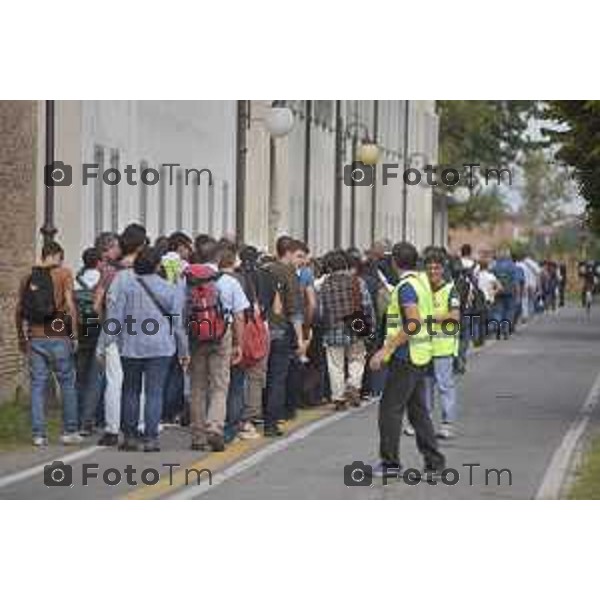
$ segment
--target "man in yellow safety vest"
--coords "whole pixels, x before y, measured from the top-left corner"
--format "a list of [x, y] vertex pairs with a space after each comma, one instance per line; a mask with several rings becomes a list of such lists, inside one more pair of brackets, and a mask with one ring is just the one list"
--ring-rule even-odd
[[386, 317], [386, 337], [384, 345], [371, 359], [370, 365], [373, 370], [378, 370], [385, 363], [389, 366], [384, 391], [379, 407], [380, 463], [373, 468], [372, 475], [384, 478], [398, 476], [403, 472], [400, 460], [400, 438], [404, 411], [408, 411], [408, 418], [415, 431], [417, 446], [425, 461], [424, 469], [426, 473], [440, 473], [445, 468], [445, 458], [439, 451], [426, 401], [426, 379], [433, 352], [430, 330], [433, 314], [433, 301], [430, 285], [425, 273], [417, 271], [418, 252], [411, 243], [402, 242], [395, 245], [392, 251], [393, 258], [400, 275], [399, 283], [392, 293]]
[[433, 369], [427, 381], [428, 395], [428, 408], [433, 417], [434, 398], [435, 388], [439, 393], [441, 412], [441, 425], [436, 436], [444, 439], [448, 439], [454, 436], [453, 426], [456, 416], [456, 392], [454, 374], [454, 359], [458, 354], [460, 319], [460, 299], [457, 291], [452, 281], [446, 281], [444, 277], [444, 255], [440, 252], [432, 252], [425, 259], [426, 270], [432, 292], [433, 302], [433, 313], [435, 321], [432, 327], [432, 343]]

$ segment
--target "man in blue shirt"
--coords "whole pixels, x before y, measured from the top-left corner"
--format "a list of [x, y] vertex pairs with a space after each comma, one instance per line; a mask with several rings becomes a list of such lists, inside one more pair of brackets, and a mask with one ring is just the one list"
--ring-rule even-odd
[[[379, 406], [380, 462], [373, 470], [373, 475], [380, 477], [400, 477], [402, 470], [400, 459], [400, 438], [403, 418], [405, 410], [415, 431], [417, 446], [425, 461], [424, 471], [439, 473], [445, 468], [445, 457], [439, 450], [426, 400], [426, 379], [431, 361], [431, 347], [428, 339], [427, 320], [434, 317], [430, 314], [421, 314], [420, 306], [433, 309], [431, 290], [424, 274], [416, 272], [418, 253], [412, 244], [404, 242], [394, 245], [392, 255], [400, 275], [400, 285], [392, 292], [398, 295], [397, 301], [393, 298], [388, 313], [387, 334], [384, 346], [370, 358], [371, 369], [378, 370], [386, 358], [391, 356], [383, 396]], [[396, 320], [398, 326], [392, 327], [391, 318]]]
[[499, 251], [499, 255], [492, 268], [492, 272], [496, 277], [501, 287], [500, 291], [496, 294], [494, 310], [493, 311], [494, 317], [499, 323], [498, 337], [503, 336], [506, 340], [514, 330], [515, 308], [516, 297], [518, 299], [519, 274], [516, 266], [513, 260], [509, 249], [505, 248]]

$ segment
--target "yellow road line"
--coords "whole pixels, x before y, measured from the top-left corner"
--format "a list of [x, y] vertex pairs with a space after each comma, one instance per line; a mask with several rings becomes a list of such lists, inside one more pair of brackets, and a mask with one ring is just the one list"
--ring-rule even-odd
[[[261, 437], [260, 439], [250, 440], [241, 440], [227, 446], [224, 452], [214, 453], [209, 454], [198, 461], [182, 466], [179, 470], [173, 473], [171, 485], [168, 477], [162, 477], [156, 485], [149, 486], [143, 485], [123, 496], [118, 499], [156, 499], [165, 495], [170, 494], [187, 485], [186, 478], [186, 469], [195, 469], [199, 471], [206, 468], [214, 475], [217, 471], [222, 470], [240, 459], [248, 456], [273, 442], [269, 438]], [[320, 419], [332, 413], [331, 407], [320, 407], [318, 408], [300, 410], [296, 419], [285, 424], [280, 428], [286, 433], [290, 433], [309, 423]], [[196, 476], [192, 471], [187, 478], [190, 485], [196, 485]], [[206, 475], [202, 474], [202, 481], [206, 483]]]

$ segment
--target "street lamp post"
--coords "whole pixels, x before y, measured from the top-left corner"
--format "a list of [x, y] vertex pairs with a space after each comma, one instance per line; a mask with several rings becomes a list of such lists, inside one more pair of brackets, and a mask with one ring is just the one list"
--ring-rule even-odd
[[[377, 206], [377, 191], [376, 170], [374, 170], [373, 176], [373, 185], [371, 189], [371, 233], [370, 231], [371, 244], [374, 244], [376, 236]], [[373, 111], [374, 109], [373, 128], [373, 140], [377, 140], [379, 124], [379, 101], [374, 99], [374, 104]]]
[[[45, 185], [44, 210], [44, 222], [40, 230], [43, 237], [44, 243], [46, 243], [53, 240], [57, 230], [54, 224], [54, 186], [50, 185]], [[51, 165], [54, 161], [55, 129], [55, 125], [54, 100], [47, 100], [45, 103], [45, 161], [46, 165]]]
[[[334, 197], [334, 247], [341, 247], [342, 203], [342, 189], [341, 185], [343, 177], [342, 170], [343, 159], [346, 153], [346, 136], [351, 135], [352, 145], [352, 163], [359, 161], [368, 166], [373, 167], [379, 160], [379, 148], [374, 137], [370, 134], [368, 126], [363, 122], [356, 120], [346, 124], [345, 129], [341, 115], [341, 101], [336, 101], [336, 185]], [[350, 245], [354, 246], [356, 242], [356, 183], [353, 178], [350, 187], [351, 198], [350, 207]]]
[[[367, 126], [363, 122], [355, 121], [346, 126], [347, 131], [352, 131], [352, 162], [359, 161], [368, 166], [373, 166], [377, 163], [379, 156], [379, 150], [375, 141], [370, 134]], [[356, 243], [356, 185], [354, 180], [352, 180], [351, 191], [350, 233], [350, 244], [353, 248]], [[363, 131], [363, 136], [360, 141], [358, 133], [359, 129]], [[361, 144], [359, 147], [359, 140]]]
[[[268, 197], [269, 207], [268, 211], [269, 247], [273, 249], [275, 237], [280, 225], [281, 213], [277, 191], [276, 170], [276, 163], [277, 153], [276, 138], [283, 137], [290, 133], [294, 125], [294, 117], [292, 111], [286, 106], [285, 101], [273, 101], [265, 116], [256, 118], [251, 115], [251, 101], [239, 101], [246, 103], [243, 107], [238, 104], [238, 136], [242, 129], [249, 129], [254, 121], [261, 121], [270, 135], [269, 144], [269, 188]], [[241, 183], [242, 176], [244, 180], [242, 188], [236, 195], [237, 199], [236, 214], [242, 217], [236, 227], [238, 239], [243, 241], [244, 235], [244, 222], [242, 214], [245, 210], [245, 185], [246, 167], [245, 163], [247, 154], [247, 137], [244, 130], [243, 140], [238, 140], [238, 187]]]

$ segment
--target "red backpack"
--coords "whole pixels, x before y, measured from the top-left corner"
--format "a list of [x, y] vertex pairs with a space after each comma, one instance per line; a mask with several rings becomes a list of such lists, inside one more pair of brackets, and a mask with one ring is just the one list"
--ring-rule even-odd
[[222, 274], [207, 266], [199, 264], [192, 264], [187, 267], [185, 273], [188, 289], [190, 312], [188, 327], [190, 336], [201, 342], [220, 341], [226, 333], [227, 325], [216, 282]]
[[251, 307], [246, 311], [246, 315], [242, 347], [242, 357], [240, 365], [243, 368], [249, 368], [255, 365], [266, 356], [269, 352], [270, 341], [268, 327], [262, 315], [258, 300], [257, 292], [251, 278], [250, 274], [246, 274], [244, 278], [246, 292], [251, 303]]

